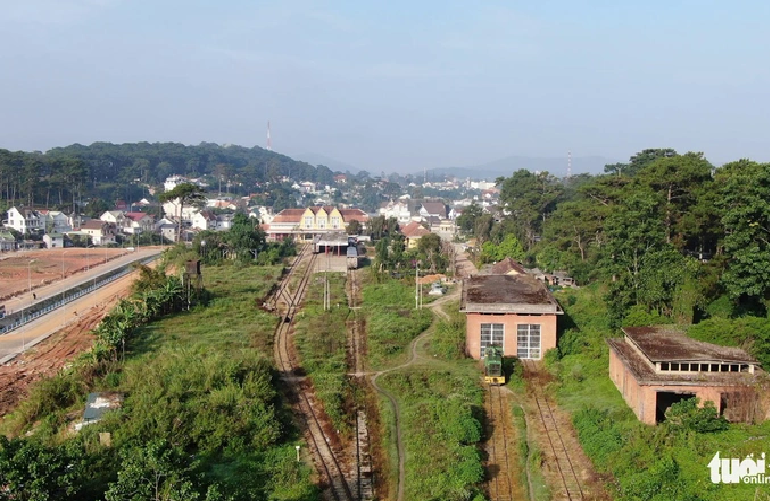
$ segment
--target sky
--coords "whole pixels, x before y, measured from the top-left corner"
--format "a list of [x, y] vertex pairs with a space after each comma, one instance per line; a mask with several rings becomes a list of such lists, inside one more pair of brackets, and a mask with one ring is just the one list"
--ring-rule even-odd
[[586, 0], [502, 1], [404, 0], [373, 1], [241, 0], [0, 0], [0, 149], [43, 150], [72, 143], [157, 141], [193, 144], [208, 142], [264, 146], [268, 119], [271, 124], [273, 150], [290, 155], [314, 153], [372, 171], [400, 172], [435, 167], [476, 165], [511, 155], [543, 156], [596, 155], [621, 160], [646, 147], [672, 147], [680, 151], [702, 151], [716, 164], [741, 158], [769, 161], [770, 79], [770, 1], [653, 0], [629, 2]]

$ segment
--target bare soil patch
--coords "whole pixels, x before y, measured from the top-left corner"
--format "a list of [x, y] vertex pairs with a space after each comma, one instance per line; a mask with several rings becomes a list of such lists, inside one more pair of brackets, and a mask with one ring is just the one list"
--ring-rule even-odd
[[117, 248], [57, 248], [11, 253], [0, 258], [0, 301], [5, 300], [26, 291], [31, 283], [33, 290], [42, 286], [52, 283], [106, 262], [126, 253], [125, 249]]

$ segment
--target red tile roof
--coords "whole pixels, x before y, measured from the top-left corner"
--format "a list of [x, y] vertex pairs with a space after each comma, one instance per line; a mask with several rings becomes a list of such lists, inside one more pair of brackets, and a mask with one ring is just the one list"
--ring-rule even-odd
[[412, 222], [401, 228], [401, 232], [408, 238], [413, 238], [425, 236], [431, 232], [423, 227], [420, 223], [416, 222]]

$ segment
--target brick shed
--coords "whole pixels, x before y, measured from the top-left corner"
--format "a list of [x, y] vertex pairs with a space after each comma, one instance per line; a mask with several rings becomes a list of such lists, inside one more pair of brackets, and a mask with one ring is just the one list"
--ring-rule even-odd
[[713, 402], [718, 412], [731, 421], [751, 421], [757, 413], [758, 397], [755, 387], [759, 362], [741, 349], [717, 345], [694, 340], [672, 327], [639, 327], [623, 329], [625, 337], [606, 340], [609, 346], [609, 375], [627, 403], [642, 422], [649, 424], [655, 424], [664, 420], [666, 408], [681, 400], [694, 397], [699, 398], [702, 404], [706, 401]]
[[464, 280], [460, 310], [466, 313], [466, 352], [475, 359], [480, 359], [486, 346], [495, 344], [503, 347], [504, 356], [515, 356], [521, 359], [541, 359], [544, 352], [556, 347], [557, 323], [557, 316], [562, 315], [563, 311], [546, 286], [530, 275], [477, 275]]

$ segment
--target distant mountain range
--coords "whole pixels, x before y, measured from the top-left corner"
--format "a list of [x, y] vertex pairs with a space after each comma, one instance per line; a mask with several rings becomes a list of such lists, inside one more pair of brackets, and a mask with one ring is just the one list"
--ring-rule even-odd
[[[436, 175], [442, 176], [446, 175], [464, 178], [484, 179], [493, 180], [500, 176], [510, 176], [514, 171], [524, 169], [532, 171], [547, 171], [557, 177], [565, 177], [567, 168], [567, 157], [544, 157], [510, 156], [498, 160], [473, 166], [433, 168], [427, 171], [429, 177]], [[618, 162], [602, 156], [577, 156], [572, 158], [572, 174], [587, 173], [595, 174], [603, 173], [605, 165]], [[414, 172], [419, 177], [423, 172]]]

